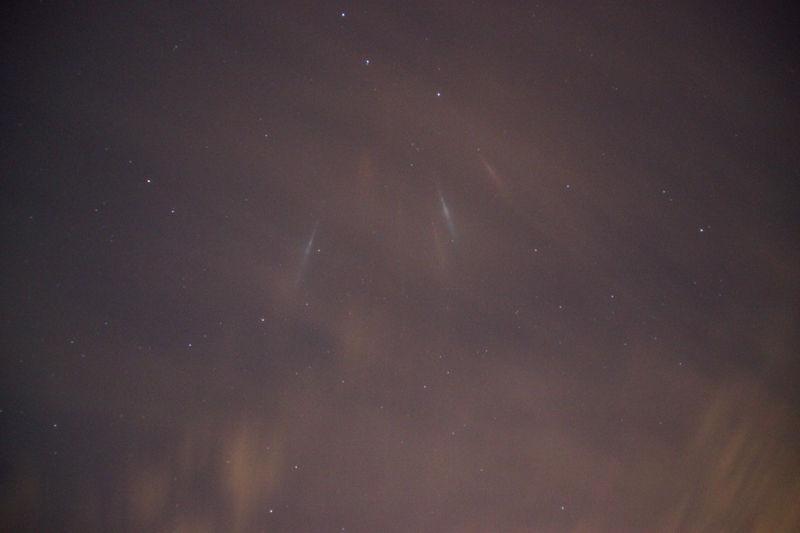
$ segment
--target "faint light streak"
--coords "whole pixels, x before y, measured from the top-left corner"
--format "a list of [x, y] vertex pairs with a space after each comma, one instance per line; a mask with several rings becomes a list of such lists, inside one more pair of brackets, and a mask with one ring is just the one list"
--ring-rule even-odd
[[456, 238], [456, 232], [454, 223], [448, 206], [443, 196], [441, 189], [437, 183], [437, 190], [440, 202], [443, 217], [447, 226], [448, 231], [450, 235], [450, 242], [455, 244]]
[[297, 281], [300, 282], [302, 278], [307, 265], [308, 261], [313, 245], [318, 227], [319, 223], [319, 218], [315, 223], [309, 239], [305, 247], [302, 259], [299, 266], [298, 271]]

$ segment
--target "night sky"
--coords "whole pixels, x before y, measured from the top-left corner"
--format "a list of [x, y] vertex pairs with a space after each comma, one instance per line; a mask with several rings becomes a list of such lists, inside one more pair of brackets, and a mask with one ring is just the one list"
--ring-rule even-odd
[[667, 2], [344, 2], [42, 2], [4, 8], [2, 16], [2, 370], [0, 376], [0, 529], [11, 531], [304, 532], [792, 532], [800, 530], [800, 73], [794, 13], [775, 8]]

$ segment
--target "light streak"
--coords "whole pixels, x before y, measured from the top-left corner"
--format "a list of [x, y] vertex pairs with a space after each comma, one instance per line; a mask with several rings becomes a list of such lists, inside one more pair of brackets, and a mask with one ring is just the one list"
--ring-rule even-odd
[[311, 252], [318, 227], [319, 223], [319, 218], [315, 223], [310, 237], [305, 247], [302, 259], [299, 266], [297, 279], [298, 283], [301, 280], [307, 265], [309, 256]]
[[442, 210], [442, 213], [446, 223], [450, 237], [450, 242], [455, 244], [456, 238], [456, 232], [455, 227], [450, 211], [444, 198], [440, 188], [437, 183], [437, 190]]

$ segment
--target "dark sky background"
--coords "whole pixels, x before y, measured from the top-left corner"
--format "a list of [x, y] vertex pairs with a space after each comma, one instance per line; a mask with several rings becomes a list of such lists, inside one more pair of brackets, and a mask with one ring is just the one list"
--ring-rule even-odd
[[524, 532], [791, 531], [800, 530], [800, 409], [798, 196], [800, 93], [795, 14], [781, 9], [643, 2], [346, 2], [46, 2], [8, 8], [2, 15], [2, 364], [0, 392], [0, 517], [8, 531]]

